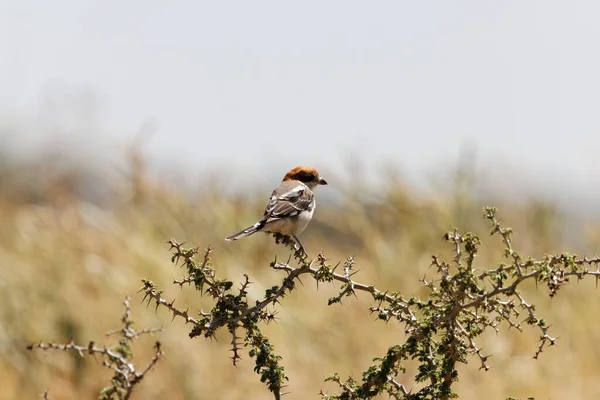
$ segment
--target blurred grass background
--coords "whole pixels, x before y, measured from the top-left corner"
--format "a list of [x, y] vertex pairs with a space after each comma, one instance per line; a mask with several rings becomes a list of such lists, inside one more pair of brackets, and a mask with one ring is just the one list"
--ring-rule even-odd
[[[213, 263], [219, 275], [238, 282], [246, 272], [255, 283], [250, 288], [251, 297], [262, 297], [265, 288], [280, 282], [283, 275], [267, 267], [274, 256], [287, 257], [288, 253], [261, 234], [237, 242], [225, 243], [222, 238], [254, 222], [261, 214], [268, 193], [278, 182], [243, 193], [225, 191], [221, 176], [207, 172], [196, 187], [149, 171], [142, 153], [134, 148], [122, 157], [129, 163], [125, 168], [100, 168], [84, 161], [71, 162], [60, 152], [24, 160], [11, 157], [8, 143], [3, 143], [0, 162], [0, 399], [35, 399], [48, 388], [51, 399], [94, 399], [112, 374], [92, 360], [65, 353], [26, 352], [25, 345], [31, 341], [107, 342], [104, 332], [119, 326], [123, 297], [132, 295], [132, 314], [138, 328], [162, 326], [167, 329], [158, 336], [166, 355], [135, 392], [136, 399], [268, 399], [272, 398], [252, 370], [255, 363], [245, 354], [238, 368], [231, 366], [228, 335], [217, 335], [217, 340], [188, 339], [188, 328], [165, 312], [141, 304], [141, 278], [151, 279], [181, 306], [189, 305], [191, 311], [211, 306], [189, 288], [180, 289], [171, 282], [183, 273], [171, 264], [166, 240], [172, 237], [193, 246], [214, 246]], [[424, 193], [408, 184], [397, 170], [381, 167], [384, 183], [377, 192], [367, 178], [355, 180], [347, 176], [325, 174], [331, 186], [319, 189], [316, 217], [301, 238], [310, 254], [321, 252], [334, 261], [353, 253], [358, 263], [357, 281], [375, 284], [379, 289], [426, 296], [417, 279], [435, 276], [429, 266], [432, 253], [449, 256], [449, 248], [441, 236], [454, 227], [479, 233], [485, 243], [477, 262], [481, 268], [493, 267], [501, 260], [502, 248], [498, 239], [487, 236], [489, 229], [481, 217], [482, 205], [496, 205], [504, 222], [515, 230], [515, 247], [526, 256], [566, 251], [596, 256], [600, 239], [600, 222], [586, 217], [586, 210], [567, 213], [547, 199], [523, 196], [511, 201], [504, 196], [476, 195], [478, 184], [466, 164], [455, 170], [437, 192]], [[489, 333], [480, 344], [485, 354], [492, 354], [489, 372], [478, 371], [478, 360], [460, 367], [461, 373], [456, 389], [462, 399], [499, 399], [534, 396], [538, 399], [600, 399], [599, 370], [600, 293], [592, 280], [570, 283], [554, 300], [547, 297], [543, 288], [528, 287], [527, 299], [537, 305], [540, 314], [553, 325], [551, 333], [560, 337], [558, 344], [544, 352], [538, 361], [531, 359], [537, 346], [538, 331], [526, 328], [523, 334], [503, 328], [499, 335]], [[285, 366], [290, 379], [287, 399], [316, 399], [320, 389], [332, 391], [336, 387], [322, 380], [333, 372], [358, 377], [371, 361], [404, 338], [401, 325], [381, 323], [368, 313], [369, 299], [365, 296], [345, 299], [342, 305], [326, 306], [326, 300], [336, 289], [323, 285], [317, 290], [314, 283], [305, 278], [305, 285], [292, 293], [278, 308], [278, 322], [265, 328]], [[152, 356], [153, 337], [140, 340], [135, 347], [136, 361], [142, 365]], [[407, 373], [399, 381], [412, 388], [412, 365]], [[286, 172], [277, 170], [268, 173], [276, 177]]]

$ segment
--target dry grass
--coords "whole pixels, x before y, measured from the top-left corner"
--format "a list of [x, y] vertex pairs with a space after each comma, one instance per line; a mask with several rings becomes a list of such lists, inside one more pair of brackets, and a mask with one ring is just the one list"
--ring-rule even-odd
[[[188, 329], [179, 321], [171, 322], [168, 314], [141, 305], [140, 280], [147, 277], [165, 290], [165, 296], [202, 309], [204, 300], [191, 290], [178, 290], [171, 282], [183, 274], [169, 262], [170, 254], [165, 241], [171, 237], [202, 247], [214, 246], [213, 261], [219, 275], [240, 281], [245, 272], [256, 282], [249, 292], [261, 297], [265, 288], [280, 281], [281, 275], [267, 267], [275, 254], [287, 258], [288, 252], [260, 233], [239, 242], [227, 243], [222, 238], [252, 222], [261, 213], [265, 194], [257, 191], [250, 204], [209, 184], [190, 192], [147, 178], [141, 161], [134, 153], [132, 174], [103, 180], [78, 167], [59, 167], [52, 159], [33, 164], [4, 163], [0, 168], [0, 383], [0, 399], [35, 399], [48, 388], [50, 399], [93, 399], [112, 374], [92, 360], [62, 353], [26, 352], [28, 341], [105, 341], [104, 332], [119, 326], [122, 298], [131, 294], [133, 315], [138, 327], [165, 326], [166, 331], [158, 335], [166, 355], [133, 395], [138, 399], [267, 399], [271, 397], [252, 370], [253, 363], [246, 355], [236, 368], [231, 366], [228, 337], [209, 340], [188, 338]], [[486, 246], [477, 261], [488, 268], [500, 261], [502, 244], [485, 236], [489, 228], [480, 217], [481, 204], [462, 191], [423, 197], [395, 178], [380, 197], [366, 199], [348, 195], [341, 204], [319, 204], [316, 220], [302, 236], [308, 253], [322, 252], [333, 261], [354, 253], [360, 270], [355, 279], [385, 289], [426, 296], [417, 279], [434, 273], [429, 267], [431, 254], [450, 254], [440, 237], [452, 227], [480, 232]], [[560, 340], [536, 361], [532, 359], [539, 333], [532, 328], [521, 334], [504, 330], [497, 336], [489, 334], [481, 345], [486, 353], [492, 353], [490, 372], [479, 372], [477, 360], [462, 367], [457, 391], [462, 399], [504, 399], [509, 396], [545, 399], [600, 399], [597, 379], [600, 368], [600, 349], [597, 345], [600, 329], [600, 295], [592, 280], [571, 284], [551, 301], [542, 289], [528, 298], [537, 302], [540, 314], [548, 319]], [[334, 385], [322, 381], [333, 372], [358, 375], [369, 366], [372, 359], [403, 339], [401, 326], [377, 322], [368, 312], [368, 298], [346, 299], [342, 305], [326, 306], [326, 299], [336, 291], [309, 283], [285, 298], [278, 311], [279, 322], [266, 328], [290, 376], [287, 399], [317, 399], [319, 390], [334, 390]], [[565, 216], [541, 200], [515, 204], [496, 204], [493, 199], [486, 204], [498, 206], [506, 224], [515, 229], [515, 246], [525, 255], [538, 256], [565, 250], [592, 253], [600, 241], [600, 225], [572, 226], [581, 235], [574, 247], [565, 248]], [[144, 365], [153, 355], [152, 337], [135, 344], [136, 355]], [[107, 190], [108, 197], [95, 195], [99, 186]], [[410, 387], [410, 374], [398, 379]], [[335, 188], [348, 194], [348, 186]]]

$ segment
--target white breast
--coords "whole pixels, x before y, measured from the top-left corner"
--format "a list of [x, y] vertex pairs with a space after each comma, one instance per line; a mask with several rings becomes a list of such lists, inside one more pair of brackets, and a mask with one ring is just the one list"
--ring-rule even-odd
[[293, 234], [297, 235], [301, 233], [307, 226], [311, 220], [313, 216], [315, 208], [316, 208], [316, 205], [313, 201], [313, 207], [309, 210], [300, 213], [298, 217], [297, 225], [297, 232]]

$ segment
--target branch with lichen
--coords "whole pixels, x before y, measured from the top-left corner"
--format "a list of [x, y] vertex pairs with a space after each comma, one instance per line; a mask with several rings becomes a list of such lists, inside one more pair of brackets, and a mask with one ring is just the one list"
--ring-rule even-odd
[[[99, 400], [129, 400], [134, 389], [144, 378], [149, 371], [155, 366], [163, 355], [160, 342], [156, 341], [154, 347], [154, 355], [144, 368], [138, 370], [133, 362], [132, 342], [144, 335], [150, 335], [163, 330], [159, 328], [145, 329], [139, 331], [134, 328], [130, 308], [130, 300], [128, 296], [124, 301], [125, 311], [121, 320], [122, 328], [107, 332], [107, 336], [120, 335], [119, 343], [113, 346], [99, 345], [92, 341], [85, 345], [79, 345], [72, 341], [62, 344], [51, 342], [41, 342], [28, 345], [27, 350], [40, 349], [46, 351], [50, 350], [67, 351], [73, 351], [83, 358], [87, 355], [98, 356], [103, 360], [101, 364], [115, 372], [110, 384], [101, 390]], [[49, 399], [48, 390], [43, 395], [44, 399]]]
[[[281, 396], [281, 391], [287, 378], [279, 356], [275, 352], [270, 340], [262, 334], [259, 323], [269, 323], [275, 319], [275, 312], [268, 309], [268, 305], [273, 305], [281, 301], [295, 286], [295, 280], [303, 271], [298, 271], [285, 278], [280, 286], [274, 286], [266, 290], [264, 299], [253, 304], [249, 301], [247, 289], [252, 284], [247, 274], [237, 290], [232, 282], [217, 278], [210, 261], [211, 248], [206, 249], [201, 261], [197, 263], [194, 258], [198, 253], [198, 248], [184, 248], [182, 244], [172, 239], [168, 242], [173, 253], [172, 262], [185, 268], [187, 274], [181, 279], [173, 282], [180, 286], [191, 285], [203, 295], [210, 297], [215, 301], [210, 312], [199, 311], [197, 316], [191, 316], [188, 309], [179, 308], [174, 304], [174, 300], [168, 301], [162, 297], [162, 293], [150, 280], [143, 280], [143, 285], [140, 291], [144, 293], [144, 298], [149, 304], [153, 302], [157, 308], [166, 308], [174, 318], [182, 319], [192, 326], [189, 336], [193, 338], [201, 335], [207, 338], [213, 337], [219, 328], [227, 329], [231, 336], [232, 361], [235, 366], [241, 358], [240, 351], [242, 347], [248, 348], [250, 357], [255, 358], [255, 371], [278, 400]], [[244, 336], [239, 334], [245, 332]]]
[[[374, 286], [355, 281], [355, 263], [352, 257], [334, 265], [321, 253], [312, 259], [297, 248], [290, 237], [274, 234], [276, 242], [289, 247], [293, 255], [285, 262], [273, 260], [271, 268], [287, 273], [281, 283], [266, 290], [262, 299], [252, 302], [247, 299], [247, 289], [252, 283], [246, 274], [236, 290], [233, 282], [217, 278], [210, 262], [210, 248], [205, 251], [200, 261], [196, 262], [197, 248], [184, 248], [183, 244], [170, 239], [173, 263], [184, 266], [186, 275], [173, 283], [182, 287], [187, 284], [214, 300], [212, 308], [194, 315], [164, 298], [161, 291], [145, 279], [142, 288], [146, 300], [159, 308], [166, 308], [173, 316], [191, 324], [190, 337], [213, 337], [218, 329], [226, 329], [231, 336], [232, 363], [236, 366], [241, 358], [241, 348], [247, 348], [250, 356], [255, 359], [255, 370], [277, 400], [287, 378], [279, 356], [275, 354], [273, 344], [260, 332], [260, 324], [273, 322], [276, 312], [270, 307], [277, 306], [295, 287], [301, 276], [310, 276], [318, 284], [339, 283], [339, 293], [327, 300], [328, 305], [341, 304], [345, 298], [363, 293], [369, 295], [373, 302], [369, 309], [380, 320], [401, 322], [407, 336], [404, 342], [393, 346], [357, 379], [351, 378], [344, 380], [336, 373], [326, 380], [336, 383], [340, 392], [332, 395], [321, 392], [322, 399], [368, 399], [384, 393], [395, 399], [448, 399], [456, 396], [451, 387], [458, 380], [457, 363], [468, 363], [469, 356], [475, 356], [482, 370], [489, 370], [488, 356], [477, 344], [477, 338], [488, 329], [498, 332], [503, 325], [523, 331], [523, 321], [540, 329], [540, 345], [533, 355], [536, 359], [548, 345], [552, 345], [556, 339], [549, 334], [547, 322], [537, 315], [533, 304], [526, 301], [519, 286], [530, 279], [547, 287], [550, 296], [555, 296], [571, 277], [582, 279], [586, 276], [600, 277], [599, 258], [582, 258], [567, 254], [548, 256], [541, 260], [524, 259], [513, 246], [511, 229], [502, 226], [493, 208], [486, 208], [483, 215], [491, 224], [491, 236], [499, 235], [505, 247], [505, 261], [495, 268], [483, 270], [476, 268], [476, 258], [482, 242], [476, 234], [454, 230], [443, 236], [452, 247], [454, 255], [449, 263], [437, 256], [431, 257], [435, 279], [422, 279], [422, 284], [430, 290], [427, 298], [405, 297], [399, 293], [383, 291]], [[418, 366], [414, 381], [427, 384], [415, 392], [397, 381], [398, 375], [406, 373], [405, 362], [417, 360]]]
[[[421, 280], [430, 292], [428, 299], [410, 298], [406, 304], [393, 304], [386, 296], [370, 309], [385, 321], [395, 320], [407, 325], [406, 332], [408, 336], [403, 344], [391, 347], [385, 357], [380, 358], [364, 373], [360, 383], [353, 378], [343, 381], [336, 374], [327, 379], [338, 384], [341, 393], [333, 395], [322, 394], [322, 399], [367, 399], [384, 392], [394, 399], [448, 399], [457, 396], [452, 390], [452, 385], [458, 378], [457, 363], [467, 363], [470, 355], [478, 357], [481, 369], [488, 371], [488, 356], [476, 345], [476, 338], [489, 328], [497, 332], [502, 324], [522, 331], [521, 313], [525, 312], [524, 323], [540, 328], [540, 344], [533, 356], [537, 359], [544, 349], [557, 340], [548, 333], [549, 327], [544, 319], [537, 315], [533, 304], [526, 301], [518, 286], [529, 279], [547, 287], [549, 296], [554, 297], [572, 276], [579, 280], [591, 275], [598, 281], [600, 274], [598, 267], [600, 258], [582, 258], [567, 254], [546, 256], [541, 260], [525, 259], [512, 247], [512, 229], [503, 227], [496, 216], [497, 211], [493, 208], [484, 208], [484, 217], [492, 224], [491, 235], [500, 235], [505, 247], [505, 257], [509, 263], [501, 263], [499, 267], [478, 272], [474, 264], [481, 242], [478, 236], [471, 233], [460, 234], [456, 229], [443, 237], [452, 245], [454, 256], [451, 264], [434, 255], [432, 265], [438, 276], [437, 280]], [[426, 386], [415, 393], [393, 383], [396, 375], [405, 371], [402, 363], [409, 360], [417, 360], [419, 364], [415, 382], [429, 382]], [[407, 307], [418, 322], [413, 324], [407, 323]]]

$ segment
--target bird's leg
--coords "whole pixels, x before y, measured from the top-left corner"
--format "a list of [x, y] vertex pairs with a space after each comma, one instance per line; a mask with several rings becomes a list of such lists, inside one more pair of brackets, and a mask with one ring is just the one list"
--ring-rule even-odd
[[294, 235], [291, 236], [298, 246], [298, 250], [297, 248], [296, 254], [307, 256], [307, 254], [302, 244], [298, 238]]

